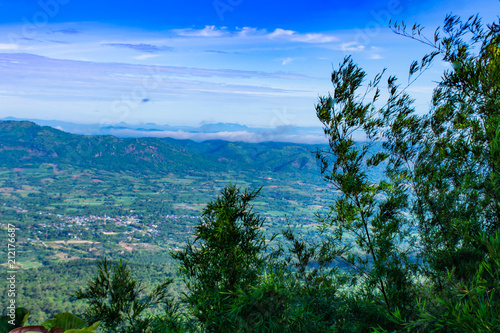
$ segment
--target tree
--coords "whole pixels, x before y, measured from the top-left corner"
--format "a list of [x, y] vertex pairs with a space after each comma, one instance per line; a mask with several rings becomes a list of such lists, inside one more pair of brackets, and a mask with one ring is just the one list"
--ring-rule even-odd
[[246, 190], [242, 192], [233, 185], [223, 189], [220, 196], [214, 201], [208, 203], [202, 213], [202, 217], [194, 232], [195, 238], [194, 243], [189, 243], [183, 251], [171, 254], [174, 258], [180, 260], [180, 273], [184, 277], [188, 291], [184, 296], [184, 300], [189, 306], [193, 314], [200, 322], [207, 332], [235, 332], [239, 322], [231, 321], [227, 314], [231, 301], [236, 297], [232, 294], [241, 289], [246, 290], [251, 285], [256, 283], [263, 272], [264, 257], [263, 252], [266, 248], [264, 234], [259, 230], [265, 221], [253, 212], [250, 201], [256, 197], [260, 189], [250, 192]]
[[[408, 322], [415, 322], [417, 311], [430, 311], [438, 317], [445, 312], [437, 300], [445, 297], [450, 302], [457, 302], [456, 292], [465, 285], [479, 286], [478, 270], [490, 255], [485, 244], [499, 244], [480, 240], [491, 236], [500, 226], [499, 147], [500, 103], [498, 96], [500, 81], [500, 26], [497, 22], [483, 28], [478, 17], [471, 17], [465, 22], [454, 16], [447, 16], [443, 29], [436, 30], [433, 42], [421, 35], [422, 28], [416, 24], [409, 33], [404, 24], [393, 26], [396, 33], [430, 45], [434, 51], [411, 64], [409, 84], [432, 64], [437, 55], [451, 63], [453, 68], [446, 71], [434, 93], [430, 113], [423, 116], [416, 115], [411, 97], [397, 83], [396, 77], [390, 76], [387, 80], [389, 97], [383, 107], [376, 107], [380, 94], [380, 84], [383, 72], [368, 83], [365, 93], [359, 93], [365, 83], [366, 73], [348, 57], [332, 75], [334, 94], [320, 98], [316, 110], [329, 141], [329, 150], [317, 152], [325, 180], [343, 193], [334, 203], [328, 216], [320, 217], [327, 240], [323, 245], [322, 255], [325, 261], [338, 257], [348, 264], [359, 289], [362, 303], [373, 301], [384, 309], [385, 316], [372, 325], [391, 330], [396, 328], [388, 321], [395, 313]], [[386, 162], [385, 180], [377, 182], [369, 179], [369, 169]], [[368, 139], [364, 144], [355, 144], [352, 138], [354, 131], [362, 131]], [[356, 245], [338, 253], [346, 236], [356, 241]], [[427, 307], [416, 309], [415, 292], [428, 301]], [[409, 231], [418, 226], [420, 249]], [[417, 250], [421, 261], [408, 260]], [[410, 213], [416, 217], [416, 225], [404, 215]], [[361, 312], [360, 323], [371, 320]], [[380, 151], [373, 150], [377, 141], [381, 141]], [[481, 306], [488, 306], [488, 302], [483, 297]], [[416, 283], [418, 276], [424, 284]], [[433, 293], [425, 292], [430, 287]]]
[[[500, 190], [498, 179], [500, 157], [498, 147], [498, 130], [500, 123], [500, 102], [498, 98], [500, 86], [500, 26], [495, 22], [485, 28], [476, 15], [463, 22], [459, 17], [448, 15], [442, 30], [436, 29], [433, 42], [421, 36], [421, 26], [415, 25], [410, 33], [406, 31], [404, 26], [394, 25], [395, 32], [429, 45], [435, 50], [429, 57], [441, 55], [443, 60], [451, 64], [452, 68], [444, 72], [442, 79], [433, 94], [431, 112], [421, 119], [420, 125], [410, 132], [419, 133], [422, 150], [415, 160], [413, 174], [417, 200], [414, 209], [419, 221], [426, 260], [439, 285], [447, 271], [454, 269], [458, 278], [468, 278], [474, 273], [474, 269], [484, 256], [485, 250], [476, 240], [483, 231], [490, 235], [500, 227]], [[420, 70], [421, 66], [416, 61], [412, 66], [414, 72]]]
[[[411, 279], [416, 270], [409, 258], [410, 251], [414, 251], [413, 240], [410, 236], [411, 222], [404, 214], [408, 206], [408, 197], [405, 191], [404, 179], [398, 171], [398, 158], [386, 152], [376, 150], [377, 130], [383, 123], [377, 118], [381, 111], [374, 107], [380, 92], [378, 87], [382, 74], [377, 75], [363, 94], [358, 95], [365, 80], [366, 73], [354, 63], [350, 57], [346, 57], [338, 70], [333, 70], [332, 79], [335, 93], [321, 98], [316, 108], [317, 116], [324, 126], [324, 131], [329, 140], [329, 150], [317, 150], [316, 155], [322, 166], [321, 171], [324, 179], [336, 189], [341, 191], [341, 196], [334, 201], [327, 216], [320, 216], [323, 234], [327, 236], [327, 241], [323, 243], [320, 261], [329, 261], [338, 258], [346, 264], [351, 275], [351, 287], [361, 292], [365, 301], [374, 303], [370, 308], [379, 308], [374, 312], [365, 306], [358, 306], [360, 323], [371, 321], [370, 316], [400, 308], [410, 311], [414, 300]], [[387, 159], [386, 178], [377, 182], [369, 177], [369, 172]], [[409, 112], [411, 100], [403, 94], [393, 112], [404, 114]], [[370, 140], [362, 144], [356, 144], [353, 139], [354, 131], [363, 131]], [[388, 84], [394, 86], [395, 78], [391, 77]], [[363, 326], [356, 326], [354, 330], [364, 330]], [[372, 94], [368, 102], [364, 100]], [[369, 313], [362, 309], [369, 309]]]
[[74, 298], [87, 300], [90, 304], [84, 313], [84, 317], [87, 321], [92, 323], [97, 321], [101, 322], [102, 329], [106, 332], [144, 332], [149, 325], [150, 319], [143, 316], [145, 310], [150, 307], [161, 304], [166, 304], [168, 309], [171, 304], [172, 300], [168, 298], [167, 289], [173, 279], [168, 279], [163, 283], [159, 285], [148, 295], [143, 298], [141, 294], [144, 289], [131, 275], [130, 270], [127, 265], [120, 260], [118, 264], [113, 264], [105, 258], [98, 262], [98, 274], [96, 278], [89, 282], [88, 286], [82, 290], [78, 290], [73, 296]]
[[[500, 232], [496, 231], [494, 235], [488, 237], [484, 233], [475, 240], [486, 248], [486, 257], [475, 268], [471, 277], [465, 281], [459, 283], [458, 288], [454, 288], [453, 293], [443, 296], [443, 292], [439, 295], [433, 294], [435, 298], [430, 300], [431, 306], [427, 303], [429, 299], [420, 302], [419, 307], [420, 314], [418, 320], [405, 320], [397, 310], [392, 316], [394, 321], [399, 323], [404, 327], [404, 331], [426, 332], [430, 331], [437, 332], [498, 332], [500, 328], [500, 322], [498, 314], [500, 313], [500, 298], [497, 292], [500, 287]], [[452, 286], [456, 286], [456, 276], [453, 271], [448, 273], [448, 280]]]

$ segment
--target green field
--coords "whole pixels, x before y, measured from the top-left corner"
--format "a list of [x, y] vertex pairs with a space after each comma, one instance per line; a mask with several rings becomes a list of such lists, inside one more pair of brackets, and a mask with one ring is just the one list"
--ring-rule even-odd
[[[170, 257], [170, 252], [183, 248], [187, 243], [206, 203], [216, 197], [225, 185], [233, 183], [251, 190], [262, 187], [258, 200], [254, 201], [255, 211], [266, 218], [263, 231], [269, 235], [282, 230], [288, 223], [297, 225], [305, 231], [315, 230], [314, 215], [318, 207], [326, 207], [333, 198], [332, 193], [323, 191], [327, 188], [320, 178], [298, 179], [300, 175], [287, 173], [279, 175], [264, 172], [209, 173], [148, 176], [88, 169], [83, 172], [75, 168], [42, 164], [38, 167], [18, 169], [0, 168], [0, 212], [3, 229], [9, 222], [17, 227], [17, 262], [23, 271], [51, 269], [57, 265], [82, 260], [94, 265], [95, 260], [107, 256], [116, 259], [123, 258], [132, 263], [158, 265], [174, 276], [176, 264]], [[33, 298], [37, 293], [24, 292], [18, 301], [32, 310], [32, 322], [41, 322], [52, 314], [64, 311], [78, 311], [82, 305], [69, 302], [67, 295], [51, 294], [48, 282], [42, 282], [40, 292], [44, 292], [43, 301], [50, 299], [51, 309], [46, 308], [45, 303]], [[61, 294], [77, 286], [70, 280], [80, 273], [69, 269], [60, 277], [70, 285], [60, 290]], [[26, 275], [21, 275], [24, 284], [31, 289], [32, 282]], [[7, 291], [0, 288], [0, 296]], [[64, 308], [70, 305], [71, 309]]]

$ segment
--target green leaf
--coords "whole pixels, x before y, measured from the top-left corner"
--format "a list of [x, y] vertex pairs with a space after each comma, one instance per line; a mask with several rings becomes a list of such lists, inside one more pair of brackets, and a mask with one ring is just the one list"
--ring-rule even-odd
[[50, 319], [41, 324], [48, 329], [50, 329], [53, 327], [60, 327], [66, 330], [71, 329], [87, 327], [87, 323], [85, 321], [71, 313], [60, 313], [55, 315], [53, 319]]
[[100, 323], [101, 322], [97, 322], [91, 325], [91, 326], [78, 329], [73, 329], [65, 330], [65, 332], [63, 333], [77, 333], [94, 332], [99, 327]]
[[[26, 309], [21, 307], [17, 307], [19, 308], [16, 308], [14, 314], [14, 318], [8, 315], [4, 316], [0, 318], [0, 333], [6, 333], [10, 332], [13, 328], [21, 327], [25, 325], [28, 319], [30, 312]], [[10, 323], [13, 319], [14, 321], [14, 325], [10, 324]]]

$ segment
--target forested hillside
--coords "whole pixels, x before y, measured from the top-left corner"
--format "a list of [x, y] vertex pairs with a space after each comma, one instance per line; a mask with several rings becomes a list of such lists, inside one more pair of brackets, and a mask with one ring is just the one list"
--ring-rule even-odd
[[0, 121], [0, 167], [22, 167], [44, 163], [49, 163], [84, 168], [94, 168], [109, 171], [130, 171], [143, 174], [152, 173], [186, 172], [194, 170], [198, 172], [240, 170], [244, 171], [301, 172], [316, 174], [319, 170], [312, 151], [316, 147], [312, 145], [268, 142], [257, 144], [253, 143], [218, 141], [208, 141], [201, 143], [185, 140], [145, 138], [139, 139], [122, 139], [110, 136], [86, 136], [70, 134], [47, 126], [42, 127], [30, 122], [22, 121]]

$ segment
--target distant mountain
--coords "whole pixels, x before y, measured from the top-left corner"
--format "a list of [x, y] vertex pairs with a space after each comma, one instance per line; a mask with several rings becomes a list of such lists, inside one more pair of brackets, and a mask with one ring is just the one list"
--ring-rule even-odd
[[230, 131], [228, 132], [237, 131], [251, 131], [251, 128], [248, 127], [243, 125], [228, 123], [218, 123], [214, 124], [205, 124], [199, 127], [200, 132], [215, 132]]
[[135, 125], [122, 122], [115, 124], [83, 124], [53, 120], [48, 120], [7, 117], [2, 120], [8, 121], [30, 121], [42, 126], [48, 126], [62, 130], [73, 134], [94, 135], [111, 135], [124, 138], [135, 138], [152, 137], [163, 138], [167, 137], [179, 139], [190, 139], [194, 141], [221, 140], [230, 141], [259, 142], [269, 141], [282, 142], [305, 143], [312, 144], [327, 143], [321, 127], [312, 127], [282, 126], [274, 128], [267, 128], [249, 127], [244, 125], [228, 123], [204, 124], [198, 127], [188, 126], [179, 126], [161, 125], [150, 123]]
[[144, 173], [157, 173], [180, 172], [191, 170], [205, 171], [248, 170], [282, 172], [309, 172], [319, 175], [319, 170], [313, 152], [316, 146], [303, 144], [268, 142], [256, 143], [232, 142], [217, 140], [198, 142], [168, 138], [119, 138], [107, 135], [93, 136], [72, 134], [47, 126], [40, 126], [30, 121], [0, 121], [0, 166], [9, 167], [20, 167], [45, 163], [52, 163], [87, 168], [94, 168], [111, 171], [130, 171]]

